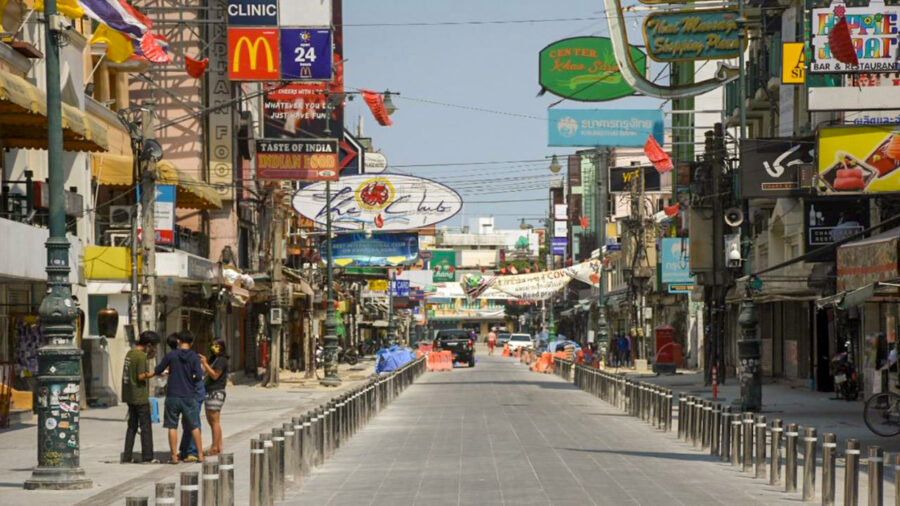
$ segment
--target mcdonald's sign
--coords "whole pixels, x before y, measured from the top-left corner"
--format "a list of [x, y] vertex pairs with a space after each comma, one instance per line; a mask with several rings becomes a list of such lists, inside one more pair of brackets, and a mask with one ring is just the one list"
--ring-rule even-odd
[[242, 28], [228, 28], [228, 75], [230, 80], [257, 81], [267, 81], [280, 79], [280, 56], [279, 33], [278, 29]]

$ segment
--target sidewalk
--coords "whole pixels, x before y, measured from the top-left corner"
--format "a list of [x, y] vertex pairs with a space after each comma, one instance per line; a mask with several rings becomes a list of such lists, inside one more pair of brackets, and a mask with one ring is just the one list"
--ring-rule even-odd
[[[0, 495], [3, 506], [41, 504], [82, 504], [94, 506], [110, 504], [122, 504], [126, 495], [153, 496], [154, 484], [161, 481], [177, 481], [181, 471], [200, 471], [200, 464], [167, 465], [119, 464], [119, 457], [124, 445], [127, 406], [120, 405], [112, 408], [85, 410], [81, 416], [81, 466], [93, 483], [93, 488], [79, 491], [27, 491], [22, 488], [36, 463], [37, 423], [22, 424], [0, 431]], [[374, 363], [370, 358], [351, 368], [343, 363], [339, 374], [345, 383], [338, 390], [318, 386], [317, 379], [303, 381], [302, 374], [284, 374], [278, 388], [242, 385], [228, 385], [226, 406], [221, 414], [225, 452], [234, 454], [235, 474], [235, 504], [245, 504], [249, 491], [249, 440], [297, 416], [335, 396], [373, 373]], [[154, 449], [157, 454], [169, 452], [166, 431], [160, 424], [153, 424]], [[206, 417], [202, 415], [204, 447], [211, 443]], [[140, 455], [140, 440], [138, 436], [134, 451], [136, 456]]]

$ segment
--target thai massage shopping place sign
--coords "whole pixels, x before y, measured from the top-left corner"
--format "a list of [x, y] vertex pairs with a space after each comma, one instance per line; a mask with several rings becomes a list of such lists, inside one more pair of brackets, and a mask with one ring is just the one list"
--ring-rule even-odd
[[648, 55], [656, 61], [663, 62], [725, 59], [738, 58], [741, 50], [746, 47], [745, 31], [738, 23], [738, 11], [730, 9], [713, 9], [709, 10], [689, 10], [670, 12], [652, 13], [646, 17], [643, 26], [643, 33]]
[[[827, 7], [812, 9], [811, 27], [813, 48], [810, 69], [812, 73], [856, 72], [864, 73], [879, 72], [900, 72], [900, 63], [897, 59], [900, 42], [897, 35], [900, 28], [900, 5], [887, 6], [880, 0], [871, 0], [867, 6], [852, 7], [836, 2]], [[856, 51], [859, 62], [858, 66], [840, 62], [832, 56], [828, 40], [828, 36], [832, 28], [840, 19], [841, 14], [846, 18], [852, 43]]]
[[[556, 95], [578, 101], [606, 101], [630, 95], [635, 91], [624, 79], [614, 56], [610, 39], [605, 37], [575, 37], [554, 42], [541, 50], [539, 56], [539, 81], [542, 88]], [[645, 74], [647, 69], [646, 56], [642, 50], [630, 45], [630, 52], [636, 68], [641, 74]]]

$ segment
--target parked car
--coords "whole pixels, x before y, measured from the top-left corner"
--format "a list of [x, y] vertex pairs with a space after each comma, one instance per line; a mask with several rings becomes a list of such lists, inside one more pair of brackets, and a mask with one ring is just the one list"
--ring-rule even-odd
[[454, 329], [446, 329], [437, 331], [433, 344], [434, 351], [451, 351], [454, 362], [466, 362], [469, 367], [474, 367], [475, 363], [474, 355], [475, 351], [474, 340], [472, 339], [468, 330]]
[[497, 336], [497, 345], [500, 347], [504, 346], [505, 344], [509, 342], [511, 334], [509, 333], [498, 333]]
[[532, 340], [530, 335], [526, 334], [520, 334], [514, 333], [513, 335], [512, 333], [508, 342], [510, 351], [515, 351], [521, 348], [530, 349], [534, 349], [534, 343]]

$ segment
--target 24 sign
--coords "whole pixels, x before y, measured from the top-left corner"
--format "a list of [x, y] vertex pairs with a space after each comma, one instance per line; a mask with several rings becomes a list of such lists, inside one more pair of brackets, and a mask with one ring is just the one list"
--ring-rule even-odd
[[281, 33], [281, 61], [282, 79], [289, 80], [327, 81], [333, 78], [332, 43], [332, 33], [330, 29], [301, 28], [282, 28]]

